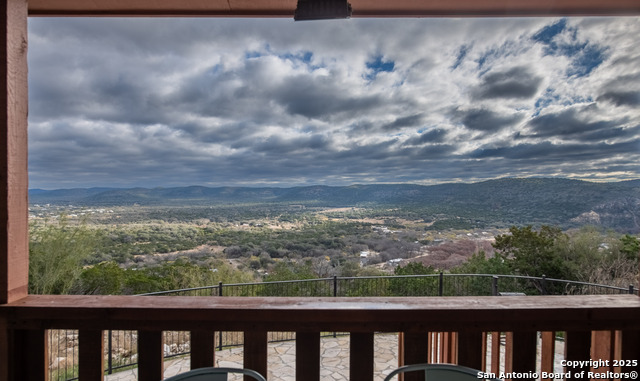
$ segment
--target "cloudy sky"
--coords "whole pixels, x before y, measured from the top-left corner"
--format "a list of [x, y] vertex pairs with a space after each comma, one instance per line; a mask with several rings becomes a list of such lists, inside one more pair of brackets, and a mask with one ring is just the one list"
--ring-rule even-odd
[[29, 23], [29, 68], [30, 94], [29, 145], [30, 187], [47, 189], [94, 186], [143, 187], [194, 185], [283, 186], [322, 184], [470, 182], [502, 177], [563, 177], [597, 181], [640, 179], [640, 17], [621, 18], [403, 19], [359, 19], [296, 23], [288, 19], [62, 19], [30, 18]]

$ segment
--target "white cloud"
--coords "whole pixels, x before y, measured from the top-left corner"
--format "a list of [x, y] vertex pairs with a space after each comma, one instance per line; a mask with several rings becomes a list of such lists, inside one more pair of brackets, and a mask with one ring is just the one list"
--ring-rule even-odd
[[562, 176], [580, 178], [637, 178], [640, 141], [640, 56], [634, 36], [640, 33], [640, 17], [570, 19], [355, 19], [343, 21], [296, 23], [290, 20], [196, 19], [30, 19], [30, 183], [32, 187], [119, 185], [124, 186], [308, 184], [346, 184], [356, 182], [437, 182], [484, 179], [505, 176]]

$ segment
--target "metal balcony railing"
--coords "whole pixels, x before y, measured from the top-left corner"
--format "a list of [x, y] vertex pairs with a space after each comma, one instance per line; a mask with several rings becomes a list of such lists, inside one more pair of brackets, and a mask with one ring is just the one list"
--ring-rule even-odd
[[[212, 296], [217, 297], [262, 296], [315, 297], [353, 297], [428, 296], [483, 296], [515, 293], [534, 294], [549, 294], [580, 295], [637, 293], [637, 289], [633, 286], [625, 288], [581, 282], [553, 279], [542, 277], [528, 277], [509, 275], [475, 274], [440, 274], [426, 275], [371, 277], [336, 277], [319, 279], [240, 284], [220, 284], [213, 286], [161, 292], [145, 295], [149, 296]], [[49, 376], [51, 380], [73, 380], [78, 378], [78, 332], [74, 330], [49, 330]], [[105, 337], [105, 374], [111, 374], [122, 369], [138, 365], [137, 331], [107, 330]], [[190, 331], [168, 331], [163, 333], [164, 359], [191, 354]], [[241, 346], [244, 342], [244, 332], [233, 331], [229, 332], [217, 331], [214, 335], [214, 345], [219, 350], [230, 347]], [[295, 332], [270, 332], [267, 338], [268, 342], [295, 340]], [[336, 335], [336, 332], [323, 332], [322, 335]]]

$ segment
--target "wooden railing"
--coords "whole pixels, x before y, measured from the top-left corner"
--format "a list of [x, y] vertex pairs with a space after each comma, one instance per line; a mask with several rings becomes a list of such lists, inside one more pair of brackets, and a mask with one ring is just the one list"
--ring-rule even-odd
[[486, 332], [508, 332], [510, 350], [504, 365], [508, 372], [542, 372], [553, 352], [543, 348], [543, 364], [536, 364], [538, 332], [565, 332], [565, 359], [570, 361], [599, 359], [610, 360], [609, 367], [600, 367], [597, 372], [620, 372], [611, 359], [640, 359], [640, 298], [632, 295], [562, 296], [332, 298], [266, 297], [231, 297], [223, 298], [201, 297], [87, 296], [31, 296], [0, 307], [0, 332], [6, 332], [1, 339], [10, 354], [9, 372], [11, 380], [47, 380], [47, 329], [79, 329], [79, 380], [102, 380], [104, 372], [104, 330], [115, 329], [138, 330], [139, 380], [161, 380], [163, 376], [163, 353], [162, 332], [169, 330], [191, 331], [191, 367], [214, 366], [214, 331], [243, 331], [245, 336], [244, 366], [267, 375], [267, 333], [273, 331], [296, 331], [296, 380], [312, 381], [320, 379], [320, 333], [328, 331], [350, 332], [350, 380], [373, 380], [374, 362], [374, 332], [401, 332], [400, 361], [406, 364], [426, 362], [430, 355], [432, 332], [446, 332], [448, 361], [488, 371], [492, 365], [483, 363]]

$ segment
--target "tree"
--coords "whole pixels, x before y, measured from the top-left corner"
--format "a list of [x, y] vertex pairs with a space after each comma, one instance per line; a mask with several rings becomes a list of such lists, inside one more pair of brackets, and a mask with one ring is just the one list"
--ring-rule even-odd
[[622, 246], [620, 250], [622, 254], [624, 254], [627, 259], [632, 260], [638, 260], [640, 253], [640, 242], [637, 237], [626, 234], [621, 239]]
[[63, 217], [56, 223], [48, 223], [43, 226], [30, 225], [29, 266], [29, 292], [33, 294], [66, 294], [70, 292], [81, 273], [83, 262], [94, 253], [101, 239], [99, 232], [88, 228], [84, 223], [73, 226], [69, 225], [67, 219]]
[[494, 275], [510, 274], [512, 270], [508, 262], [501, 256], [494, 256], [487, 258], [485, 251], [479, 251], [471, 256], [465, 263], [451, 270], [452, 273], [463, 274], [496, 274]]
[[495, 237], [495, 242], [493, 246], [497, 251], [498, 255], [510, 260], [511, 266], [518, 274], [529, 276], [540, 276], [545, 275], [549, 277], [562, 278], [567, 275], [567, 269], [556, 249], [555, 244], [556, 240], [563, 235], [560, 229], [556, 227], [542, 226], [539, 231], [534, 231], [530, 225], [524, 228], [510, 227], [510, 234], [499, 235]]
[[125, 270], [121, 268], [114, 262], [103, 262], [86, 269], [81, 273], [79, 282], [77, 288], [78, 293], [94, 295], [118, 295], [122, 293], [126, 277]]
[[266, 278], [266, 282], [275, 282], [273, 283], [261, 283], [257, 292], [259, 296], [328, 296], [333, 294], [332, 289], [332, 283], [328, 282], [318, 282], [314, 281], [308, 282], [294, 282], [298, 280], [315, 280], [317, 277], [312, 268], [312, 264], [311, 260], [307, 260], [301, 263], [295, 261], [285, 260], [280, 260], [275, 264]]
[[558, 254], [569, 269], [571, 278], [580, 281], [588, 281], [592, 273], [599, 267], [602, 260], [608, 255], [610, 244], [618, 240], [617, 238], [611, 237], [602, 233], [598, 228], [591, 226], [585, 226], [576, 231], [561, 235], [555, 240], [554, 244]]
[[628, 235], [612, 237], [610, 234], [607, 241], [601, 248], [600, 253], [600, 257], [589, 276], [588, 282], [605, 284], [620, 287], [626, 287], [631, 284], [637, 284], [638, 280], [638, 253], [640, 244], [635, 236]]
[[438, 285], [439, 281], [438, 277], [433, 276], [429, 277], [419, 277], [419, 275], [434, 275], [438, 273], [430, 266], [426, 266], [418, 262], [413, 262], [401, 267], [397, 267], [394, 272], [396, 276], [407, 276], [416, 275], [416, 277], [394, 278], [389, 280], [389, 290], [392, 296], [434, 296], [438, 295]]
[[[466, 262], [450, 271], [454, 274], [491, 274], [498, 275], [511, 274], [512, 270], [509, 262], [499, 255], [488, 258], [484, 250], [471, 255], [473, 256]], [[492, 295], [492, 277], [480, 276], [473, 276], [466, 279], [459, 287], [452, 286], [447, 283], [454, 283], [448, 281], [445, 285], [445, 294], [451, 294], [459, 296], [466, 295], [472, 296], [475, 295]]]
[[[542, 226], [539, 231], [534, 231], [531, 226], [520, 228], [514, 226], [510, 228], [510, 234], [497, 235], [493, 247], [497, 250], [496, 255], [502, 257], [505, 261], [509, 261], [510, 266], [515, 273], [520, 275], [538, 277], [545, 276], [558, 279], [573, 279], [569, 266], [563, 260], [557, 249], [556, 241], [564, 236], [561, 230], [556, 227]], [[534, 285], [539, 292], [543, 291], [541, 282], [535, 280]]]
[[126, 273], [122, 294], [128, 295], [132, 295], [155, 292], [168, 290], [165, 284], [160, 277], [147, 271], [136, 269], [128, 269]]
[[272, 282], [281, 281], [298, 280], [313, 279], [317, 278], [316, 274], [313, 271], [310, 260], [300, 263], [295, 261], [287, 260], [283, 260], [276, 262], [275, 266], [271, 269], [269, 274], [264, 281]]

